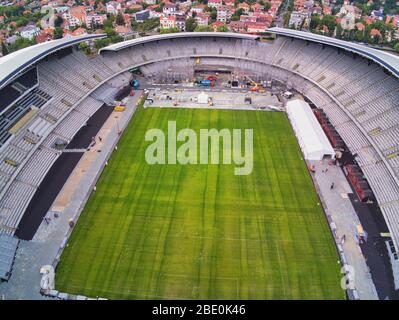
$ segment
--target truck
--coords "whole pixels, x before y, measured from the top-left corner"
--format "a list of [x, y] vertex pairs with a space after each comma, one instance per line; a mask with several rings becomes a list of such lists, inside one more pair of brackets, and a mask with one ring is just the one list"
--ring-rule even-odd
[[201, 80], [197, 82], [198, 85], [203, 86], [209, 87], [214, 85], [214, 83], [210, 80], [204, 79], [206, 80]]
[[140, 85], [139, 81], [135, 79], [133, 79], [130, 83], [133, 89], [138, 89]]

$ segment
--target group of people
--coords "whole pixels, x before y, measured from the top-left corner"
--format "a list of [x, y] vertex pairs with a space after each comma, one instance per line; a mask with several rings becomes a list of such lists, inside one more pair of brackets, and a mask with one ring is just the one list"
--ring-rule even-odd
[[[91, 140], [91, 147], [94, 147], [96, 144], [96, 138], [94, 135]], [[102, 138], [100, 135], [98, 138], [99, 142], [102, 142]]]
[[[333, 190], [335, 185], [335, 184], [333, 181], [330, 186], [330, 190]], [[328, 172], [328, 168], [324, 169], [323, 168], [322, 173], [327, 173]]]

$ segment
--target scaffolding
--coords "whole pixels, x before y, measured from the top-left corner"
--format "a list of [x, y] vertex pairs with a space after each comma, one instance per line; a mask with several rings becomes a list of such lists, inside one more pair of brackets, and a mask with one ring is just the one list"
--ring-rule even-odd
[[236, 80], [245, 77], [252, 79], [252, 81], [256, 82], [260, 82], [265, 80], [265, 75], [259, 67], [259, 63], [251, 61], [249, 58], [253, 55], [252, 53], [256, 52], [259, 48], [256, 40], [243, 39], [237, 41], [234, 49], [235, 58], [234, 59], [234, 64], [233, 79]]
[[165, 68], [163, 70], [159, 70], [158, 74], [161, 83], [189, 82], [193, 79], [194, 75], [194, 61], [189, 58], [184, 58], [182, 59], [176, 59], [167, 61]]

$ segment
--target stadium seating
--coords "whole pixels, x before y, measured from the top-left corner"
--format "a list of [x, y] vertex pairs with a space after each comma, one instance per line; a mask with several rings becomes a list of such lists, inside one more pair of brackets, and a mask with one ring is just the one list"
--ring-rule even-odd
[[[18, 102], [17, 107], [10, 112], [3, 115], [4, 130], [10, 129], [8, 123], [14, 118], [20, 118], [14, 110], [27, 111], [34, 107], [38, 109], [34, 116], [13, 135], [9, 134], [9, 140], [5, 146], [0, 149], [0, 209], [3, 214], [0, 217], [0, 233], [11, 234], [16, 230], [25, 210], [39, 185], [52, 165], [62, 152], [54, 148], [54, 142], [58, 139], [68, 142], [96, 111], [102, 106], [103, 102], [86, 95], [114, 71], [105, 67], [97, 73], [87, 64], [81, 62], [79, 55], [72, 57], [74, 66], [72, 68], [71, 55], [60, 58], [53, 58], [39, 65], [38, 70], [41, 85]], [[77, 75], [77, 68], [87, 71], [86, 76]], [[126, 76], [121, 75], [113, 83], [120, 84], [122, 78], [126, 81]], [[85, 80], [88, 86], [82, 85]], [[93, 75], [99, 75], [98, 80]]]

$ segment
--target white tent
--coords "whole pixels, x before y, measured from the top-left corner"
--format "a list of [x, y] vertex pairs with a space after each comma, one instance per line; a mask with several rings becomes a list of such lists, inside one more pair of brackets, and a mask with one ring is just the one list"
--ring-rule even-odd
[[206, 92], [200, 92], [202, 93], [198, 94], [197, 102], [200, 104], [207, 104], [208, 102], [208, 96], [209, 98], [208, 94], [204, 93]]
[[324, 158], [335, 158], [335, 153], [331, 145], [321, 126], [317, 120], [309, 105], [303, 100], [296, 99], [288, 102], [286, 107], [287, 113], [305, 158], [308, 160], [321, 160]]

